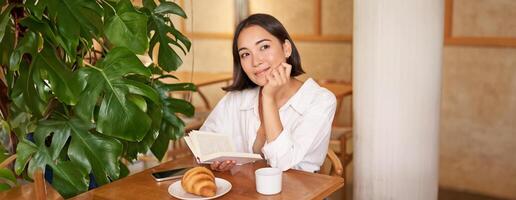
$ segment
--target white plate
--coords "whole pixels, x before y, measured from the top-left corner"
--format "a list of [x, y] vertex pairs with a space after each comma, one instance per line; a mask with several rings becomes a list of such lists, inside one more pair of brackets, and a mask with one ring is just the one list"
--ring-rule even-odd
[[204, 197], [192, 194], [185, 191], [184, 190], [181, 185], [181, 180], [175, 182], [170, 185], [168, 189], [169, 194], [176, 198], [186, 200], [206, 200], [216, 198], [221, 196], [225, 194], [230, 191], [232, 187], [231, 183], [224, 179], [220, 178], [215, 178], [215, 182], [217, 187], [217, 190], [215, 196], [211, 197]]

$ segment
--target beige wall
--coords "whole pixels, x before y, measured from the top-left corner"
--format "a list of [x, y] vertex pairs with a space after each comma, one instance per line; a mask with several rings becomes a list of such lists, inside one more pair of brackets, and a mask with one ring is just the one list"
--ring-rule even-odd
[[[445, 46], [444, 51], [440, 144], [440, 186], [487, 194], [495, 196], [516, 199], [516, 157], [513, 152], [516, 148], [516, 48], [473, 46]], [[516, 0], [455, 0], [453, 16], [453, 36], [502, 37], [516, 37]], [[308, 75], [301, 77], [304, 79], [309, 76], [319, 79], [328, 78], [333, 79], [352, 80], [352, 43], [340, 41], [325, 42], [301, 40], [295, 41], [302, 57], [302, 64]], [[313, 0], [295, 1], [250, 0], [251, 12], [262, 12], [271, 13], [283, 22], [292, 35], [309, 35], [315, 33]], [[232, 71], [231, 39], [202, 37], [193, 40], [193, 51], [185, 59], [185, 63], [181, 70], [218, 71]], [[230, 24], [234, 24], [233, 0], [220, 1], [194, 0], [194, 32], [232, 33], [233, 28]], [[321, 29], [322, 35], [348, 35], [352, 33], [352, 0], [322, 0]], [[202, 89], [210, 96], [210, 102], [217, 102], [224, 94], [220, 89], [221, 84]], [[350, 102], [348, 98], [341, 113], [341, 123], [350, 123]], [[216, 12], [228, 15], [215, 18], [208, 11], [211, 7], [225, 12]], [[192, 27], [192, 22], [187, 20], [187, 27]], [[186, 13], [193, 13], [189, 6]]]
[[454, 0], [453, 25], [453, 35], [464, 36], [479, 36], [516, 37], [516, 2], [513, 0]]
[[516, 199], [516, 157], [515, 153], [516, 139], [516, 48], [496, 48], [451, 46], [445, 48], [443, 75], [440, 146], [440, 182], [442, 186], [479, 192], [491, 195]]
[[[516, 144], [516, 48], [476, 46], [446, 46], [444, 53], [443, 80], [440, 146], [440, 184], [445, 187], [467, 190], [505, 198], [516, 199], [516, 157], [514, 153]], [[453, 12], [452, 37], [516, 37], [516, 1], [510, 0], [455, 0]]]

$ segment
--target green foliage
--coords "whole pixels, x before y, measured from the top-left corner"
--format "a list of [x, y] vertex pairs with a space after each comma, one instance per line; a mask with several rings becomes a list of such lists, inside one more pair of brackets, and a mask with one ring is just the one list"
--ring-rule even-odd
[[[170, 91], [195, 91], [195, 86], [190, 83], [167, 84], [160, 82], [159, 78], [170, 77], [166, 73], [177, 69], [183, 61], [170, 45], [176, 46], [185, 54], [190, 50], [191, 42], [172, 25], [169, 14], [187, 18], [185, 13], [176, 3], [163, 1], [158, 4], [151, 0], [143, 0], [143, 7], [134, 7], [129, 0], [26, 0], [21, 3], [10, 3], [0, 14], [0, 62], [8, 88], [6, 96], [10, 99], [9, 116], [2, 115], [2, 133], [14, 132], [19, 140], [16, 151], [17, 157], [13, 171], [20, 176], [26, 174], [30, 178], [36, 169], [50, 167], [53, 171], [53, 186], [65, 197], [70, 197], [87, 190], [91, 173], [98, 184], [103, 185], [127, 175], [128, 170], [121, 160], [133, 161], [138, 154], [151, 151], [160, 161], [166, 152], [169, 140], [181, 138], [185, 124], [178, 116], [179, 113], [188, 116], [194, 115], [194, 108], [189, 102], [169, 97]], [[14, 175], [6, 169], [0, 169], [0, 190], [11, 187]], [[146, 67], [136, 55], [157, 53], [158, 60]], [[94, 49], [94, 42], [101, 43], [101, 49]], [[7, 2], [0, 0], [0, 6], [4, 7]], [[159, 51], [150, 51], [159, 44]]]
[[[0, 168], [0, 191], [8, 190], [12, 187], [16, 186], [16, 178], [14, 174], [10, 169], [6, 168]], [[2, 120], [0, 120], [0, 163], [7, 159], [9, 155], [6, 148], [5, 149], [5, 144], [3, 143], [9, 136], [9, 129], [10, 131], [9, 125], [6, 121]]]

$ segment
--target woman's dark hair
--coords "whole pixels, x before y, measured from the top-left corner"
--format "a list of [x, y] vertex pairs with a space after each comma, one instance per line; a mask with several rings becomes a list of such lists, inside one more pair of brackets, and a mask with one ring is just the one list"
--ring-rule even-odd
[[263, 28], [268, 32], [274, 36], [279, 40], [281, 44], [285, 44], [285, 40], [289, 40], [291, 44], [292, 50], [291, 55], [287, 59], [288, 64], [292, 65], [292, 70], [290, 76], [293, 77], [303, 74], [304, 72], [301, 66], [301, 62], [299, 54], [297, 49], [293, 41], [284, 27], [277, 19], [270, 15], [266, 14], [253, 14], [244, 20], [240, 22], [236, 28], [235, 33], [233, 39], [232, 49], [233, 59], [233, 84], [221, 89], [228, 91], [243, 90], [249, 88], [253, 88], [257, 86], [254, 82], [252, 82], [242, 68], [238, 51], [237, 41], [240, 34], [242, 30], [250, 26], [255, 25], [259, 26]]

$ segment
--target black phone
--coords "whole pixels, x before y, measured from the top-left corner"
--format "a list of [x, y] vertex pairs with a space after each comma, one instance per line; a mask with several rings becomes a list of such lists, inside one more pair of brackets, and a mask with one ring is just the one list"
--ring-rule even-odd
[[163, 181], [167, 180], [178, 179], [182, 177], [189, 169], [192, 169], [189, 167], [185, 168], [178, 168], [162, 171], [160, 171], [152, 173], [152, 175], [156, 181]]

